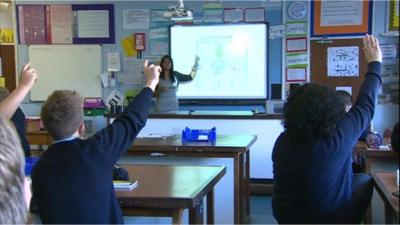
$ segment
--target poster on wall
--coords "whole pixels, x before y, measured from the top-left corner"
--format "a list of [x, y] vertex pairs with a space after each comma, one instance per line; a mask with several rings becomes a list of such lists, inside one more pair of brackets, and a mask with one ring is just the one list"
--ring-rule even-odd
[[149, 27], [149, 16], [150, 18], [149, 10], [145, 9], [124, 9], [123, 12], [123, 28], [126, 29], [148, 29]]
[[386, 31], [391, 32], [399, 32], [399, 4], [400, 4], [398, 0], [389, 0], [391, 1], [386, 3], [390, 5], [387, 8], [387, 17], [388, 19], [386, 25], [387, 23], [387, 26]]
[[286, 71], [286, 81], [289, 82], [304, 82], [306, 81], [307, 73], [306, 67], [302, 67], [304, 68], [287, 68]]
[[307, 36], [307, 23], [305, 22], [290, 22], [286, 23], [286, 36]]
[[265, 9], [264, 7], [261, 7], [257, 8], [246, 8], [244, 11], [245, 22], [264, 22], [265, 20]]
[[288, 53], [286, 56], [286, 64], [288, 68], [306, 67], [308, 64], [308, 54], [306, 53]]
[[286, 52], [298, 52], [307, 51], [307, 38], [303, 37], [299, 38], [290, 38], [286, 39]]
[[351, 46], [349, 47], [329, 47], [327, 50], [327, 77], [359, 77], [359, 46]]
[[224, 21], [225, 23], [236, 22], [242, 22], [243, 20], [243, 13], [244, 15], [243, 9], [239, 8], [225, 8], [223, 12], [224, 14]]
[[311, 1], [311, 37], [336, 36], [357, 36], [364, 35], [366, 32], [371, 34], [372, 24], [372, 1]]

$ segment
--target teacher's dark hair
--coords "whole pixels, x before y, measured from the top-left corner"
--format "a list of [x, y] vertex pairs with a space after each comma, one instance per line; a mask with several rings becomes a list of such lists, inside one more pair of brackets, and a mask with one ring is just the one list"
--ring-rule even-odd
[[291, 140], [300, 143], [312, 143], [314, 139], [328, 137], [332, 136], [337, 127], [338, 122], [342, 117], [346, 113], [339, 95], [333, 90], [327, 87], [315, 84], [306, 84], [301, 86], [300, 86], [293, 91], [288, 98], [284, 106], [284, 118], [283, 125], [287, 132]]
[[[170, 55], [167, 55], [163, 56], [160, 62], [160, 64], [161, 68], [165, 59], [169, 59], [171, 63], [171, 66], [169, 72], [170, 78], [172, 83], [174, 83], [176, 79], [174, 75], [174, 65], [173, 60]], [[165, 79], [165, 75], [163, 70], [160, 74], [160, 78], [163, 79]]]

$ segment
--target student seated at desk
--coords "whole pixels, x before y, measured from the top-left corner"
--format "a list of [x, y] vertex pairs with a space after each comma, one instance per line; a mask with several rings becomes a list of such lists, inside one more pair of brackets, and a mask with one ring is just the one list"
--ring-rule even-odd
[[24, 168], [25, 162], [21, 145], [17, 134], [11, 123], [5, 117], [0, 114], [0, 224], [26, 224], [28, 220], [28, 205], [30, 204], [31, 194], [29, 183], [25, 177], [24, 172]]
[[79, 138], [84, 129], [83, 120], [83, 98], [77, 93], [73, 91], [56, 91], [48, 97], [42, 108], [41, 117], [45, 128], [55, 141], [49, 147], [43, 154], [33, 169], [32, 175], [33, 200], [36, 205], [41, 219], [44, 224], [50, 223], [63, 224], [69, 223], [110, 224], [124, 224], [123, 218], [119, 203], [115, 196], [112, 180], [112, 167], [133, 142], [136, 136], [145, 125], [150, 109], [152, 96], [159, 79], [161, 68], [153, 65], [147, 66], [147, 59], [144, 64], [144, 71], [146, 78], [146, 85], [142, 90], [125, 109], [123, 113], [104, 129], [85, 140]]
[[274, 183], [272, 201], [273, 214], [279, 223], [360, 223], [364, 214], [370, 203], [373, 187], [372, 178], [365, 174], [353, 174], [351, 164], [353, 148], [357, 142], [359, 137], [371, 122], [374, 113], [376, 96], [381, 85], [381, 70], [382, 54], [378, 42], [373, 36], [365, 35], [363, 49], [368, 65], [368, 70], [354, 106], [346, 113], [337, 93], [333, 89], [315, 84], [307, 84], [299, 87], [289, 96], [284, 108], [284, 131], [278, 138], [274, 146], [272, 155], [273, 165], [273, 179]]
[[10, 95], [0, 102], [0, 224], [26, 224], [28, 221], [28, 205], [30, 204], [31, 194], [29, 185], [29, 181], [25, 178], [24, 169], [25, 161], [23, 155], [23, 151], [17, 134], [13, 126], [9, 120], [12, 116], [17, 108], [34, 84], [38, 76], [36, 70], [30, 67], [30, 64], [26, 64], [22, 69], [20, 82], [18, 86]]

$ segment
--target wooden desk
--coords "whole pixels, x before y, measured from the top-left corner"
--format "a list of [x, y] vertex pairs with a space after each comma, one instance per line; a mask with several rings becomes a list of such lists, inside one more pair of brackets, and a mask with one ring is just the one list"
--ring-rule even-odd
[[47, 132], [48, 131], [37, 130], [39, 131], [27, 131], [26, 134], [27, 139], [30, 145], [50, 145], [53, 141], [51, 137]]
[[[250, 172], [250, 166], [249, 147], [256, 141], [257, 137], [253, 135], [219, 135], [215, 144], [211, 144], [207, 142], [188, 143], [182, 144], [180, 136], [175, 136], [163, 138], [136, 138], [131, 148], [127, 151], [126, 155], [150, 155], [153, 153], [199, 157], [228, 158], [233, 158], [234, 162], [234, 179], [233, 183], [234, 191], [234, 224], [247, 223], [250, 215], [250, 190], [249, 186]], [[48, 145], [52, 143], [52, 140], [46, 131], [32, 131], [27, 133], [27, 137], [30, 144], [44, 145]]]
[[398, 163], [399, 161], [399, 153], [395, 151], [391, 150], [387, 150], [373, 149], [367, 148], [366, 144], [363, 142], [359, 142], [356, 146], [354, 150], [354, 154], [363, 159], [363, 166], [366, 173], [369, 173], [371, 170], [372, 162], [377, 161], [392, 161]]
[[399, 190], [399, 188], [396, 184], [396, 176], [395, 172], [391, 173], [383, 172], [371, 173], [374, 180], [374, 185], [377, 191], [383, 200], [385, 205], [385, 224], [393, 223], [398, 225], [399, 221], [399, 198], [392, 195], [393, 192]]
[[150, 155], [154, 153], [170, 155], [175, 155], [197, 157], [228, 158], [233, 158], [234, 162], [234, 179], [233, 183], [234, 191], [234, 224], [244, 223], [248, 223], [250, 212], [250, 190], [249, 186], [250, 168], [249, 147], [256, 141], [257, 137], [253, 135], [218, 135], [215, 144], [204, 142], [191, 142], [183, 144], [179, 135], [162, 138], [137, 138], [129, 150], [127, 151], [126, 155]]
[[181, 224], [183, 210], [189, 208], [189, 224], [203, 224], [203, 198], [207, 195], [207, 224], [214, 224], [214, 193], [213, 188], [226, 173], [226, 166], [188, 166], [144, 165], [123, 165], [128, 171], [131, 177], [138, 180], [138, 186], [134, 189], [130, 191], [123, 190], [115, 192], [120, 203], [125, 216], [172, 216], [173, 224]]

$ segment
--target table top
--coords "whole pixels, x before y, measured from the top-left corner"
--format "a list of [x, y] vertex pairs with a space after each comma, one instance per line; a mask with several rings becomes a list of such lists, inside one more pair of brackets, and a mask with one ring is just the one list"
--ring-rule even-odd
[[354, 149], [354, 154], [362, 156], [377, 157], [390, 158], [394, 158], [399, 157], [399, 153], [395, 151], [391, 148], [391, 146], [389, 150], [383, 149], [378, 149], [368, 148], [365, 143], [366, 142], [358, 142]]
[[378, 172], [370, 174], [374, 178], [375, 186], [380, 194], [384, 196], [384, 201], [389, 203], [395, 212], [399, 213], [399, 198], [394, 196], [392, 193], [399, 190], [399, 188], [396, 184], [396, 174], [395, 172], [391, 173], [385, 172]]
[[[256, 113], [252, 111], [206, 111], [200, 110], [202, 111], [182, 111], [164, 112], [158, 113], [160, 112], [152, 112], [149, 114], [149, 118], [162, 119], [251, 119], [249, 120], [256, 119], [260, 119], [264, 120], [268, 119], [277, 120], [283, 120], [283, 114], [274, 114]], [[108, 113], [104, 113], [104, 117], [110, 119], [115, 118], [120, 114]]]
[[164, 208], [194, 208], [215, 185], [223, 177], [226, 172], [226, 166], [184, 166], [162, 165], [121, 165], [129, 172], [130, 180], [138, 180], [138, 186], [132, 190], [117, 190], [116, 193], [122, 207], [141, 207]]
[[[179, 135], [173, 135], [175, 136], [161, 137], [140, 137], [136, 138], [132, 146], [132, 152], [136, 149], [152, 151], [168, 151], [191, 150], [209, 152], [225, 151], [229, 150], [230, 151], [244, 152], [248, 150], [253, 143], [257, 140], [257, 135], [217, 135], [216, 141], [215, 143], [204, 141], [206, 142], [190, 142], [182, 143], [181, 136]], [[153, 148], [157, 145], [157, 149]]]

